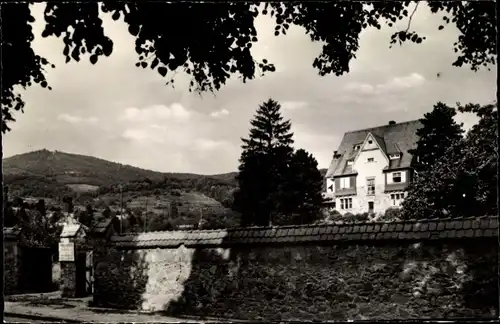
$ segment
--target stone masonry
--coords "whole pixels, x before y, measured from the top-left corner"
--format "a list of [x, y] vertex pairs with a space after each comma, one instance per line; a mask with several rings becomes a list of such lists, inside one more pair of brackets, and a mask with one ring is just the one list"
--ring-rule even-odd
[[20, 263], [19, 248], [18, 244], [19, 236], [20, 231], [16, 229], [10, 228], [4, 228], [4, 294], [8, 295], [9, 294], [15, 293], [18, 288], [19, 281]]
[[389, 223], [368, 223], [238, 229], [223, 231], [190, 231], [158, 232], [112, 236], [96, 255], [94, 303], [101, 306], [166, 312], [172, 315], [182, 314], [270, 320], [314, 320], [445, 318], [449, 319], [466, 317], [487, 318], [498, 318], [498, 217], [397, 222]]

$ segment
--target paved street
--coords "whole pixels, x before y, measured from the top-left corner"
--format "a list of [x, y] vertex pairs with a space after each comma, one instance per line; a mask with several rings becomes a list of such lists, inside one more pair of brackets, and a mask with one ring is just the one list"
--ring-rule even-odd
[[[28, 319], [19, 317], [9, 316], [4, 316], [4, 322], [7, 323], [40, 323], [49, 322], [47, 321], [40, 320], [40, 321], [33, 319]], [[50, 323], [69, 323], [67, 322], [61, 321], [57, 322], [53, 321], [50, 321]]]

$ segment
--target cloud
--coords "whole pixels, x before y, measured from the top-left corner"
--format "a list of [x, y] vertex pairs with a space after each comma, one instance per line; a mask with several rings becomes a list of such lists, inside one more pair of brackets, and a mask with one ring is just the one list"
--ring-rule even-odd
[[[188, 91], [189, 77], [181, 72], [177, 75], [175, 89], [165, 85], [165, 79], [154, 70], [136, 67], [135, 39], [122, 19], [114, 22], [107, 13], [102, 15], [104, 32], [114, 41], [113, 54], [109, 57], [103, 57], [93, 66], [84, 54], [80, 62], [66, 64], [63, 55], [64, 43], [62, 38], [40, 36], [44, 27], [43, 11], [46, 4], [40, 3], [31, 6], [36, 20], [32, 25], [35, 38], [32, 45], [36, 54], [46, 57], [56, 68], [47, 70], [47, 79], [54, 90], [49, 91], [35, 85], [20, 91], [26, 103], [24, 113], [15, 112], [17, 122], [11, 124], [13, 131], [5, 135], [3, 143], [5, 157], [40, 148], [46, 148], [92, 155], [141, 167], [170, 172], [221, 173], [236, 170], [241, 152], [241, 137], [248, 137], [249, 124], [258, 105], [269, 98], [276, 98], [290, 117], [297, 147], [301, 147], [314, 154], [322, 168], [327, 166], [345, 131], [386, 124], [390, 120], [402, 121], [420, 118], [438, 101], [453, 105], [457, 102], [483, 102], [495, 98], [497, 70], [472, 72], [468, 67], [456, 68], [451, 65], [456, 58], [452, 48], [459, 31], [451, 25], [439, 32], [436, 28], [443, 22], [440, 15], [432, 14], [427, 6], [420, 6], [412, 20], [412, 27], [428, 38], [420, 45], [409, 43], [389, 49], [391, 33], [407, 26], [407, 21], [400, 21], [391, 28], [384, 25], [381, 30], [369, 28], [361, 32], [356, 58], [349, 63], [349, 73], [340, 76], [330, 75], [321, 77], [311, 65], [322, 49], [322, 42], [312, 42], [303, 28], [291, 25], [286, 36], [274, 36], [275, 19], [268, 16], [258, 16], [255, 22], [260, 41], [250, 48], [256, 60], [266, 59], [277, 66], [275, 72], [243, 84], [236, 75], [214, 96], [206, 93], [201, 96]], [[101, 121], [89, 132], [86, 126], [98, 120], [85, 116], [95, 116]], [[38, 123], [44, 117], [47, 122]]]
[[135, 124], [131, 125], [124, 130], [122, 134], [123, 138], [138, 144], [163, 144], [178, 148], [191, 146], [196, 137], [195, 125], [187, 127], [178, 123], [167, 123], [163, 125], [153, 124]]
[[367, 83], [353, 82], [349, 83], [345, 86], [345, 90], [356, 92], [361, 94], [372, 95], [378, 95], [387, 93], [392, 92], [396, 92], [413, 88], [421, 86], [425, 82], [425, 78], [421, 75], [417, 73], [412, 73], [402, 77], [394, 77], [387, 81], [386, 82], [373, 85]]
[[308, 106], [309, 105], [307, 102], [301, 101], [286, 101], [280, 104], [284, 110], [295, 110], [302, 109]]
[[124, 112], [120, 119], [129, 121], [152, 122], [158, 120], [165, 120], [172, 119], [178, 121], [184, 121], [189, 120], [193, 113], [187, 109], [182, 105], [178, 103], [174, 103], [169, 106], [161, 105], [154, 105], [146, 107], [141, 109], [134, 107], [127, 108]]
[[407, 89], [419, 86], [423, 84], [425, 80], [423, 76], [417, 73], [411, 73], [410, 75], [402, 77], [395, 77], [388, 82], [377, 86], [380, 89], [394, 90]]
[[196, 139], [194, 143], [196, 148], [202, 151], [211, 151], [220, 149], [228, 146], [232, 145], [226, 141], [222, 141], [222, 140], [218, 141], [206, 138], [198, 138], [200, 139]]
[[154, 132], [156, 131], [152, 127], [150, 128], [143, 128], [145, 129], [138, 128], [134, 128], [126, 129], [123, 133], [123, 138], [138, 142], [150, 142], [161, 143], [163, 142], [162, 138], [158, 132]]
[[73, 124], [85, 123], [86, 124], [96, 124], [99, 122], [99, 118], [95, 117], [96, 116], [87, 117], [83, 117], [64, 113], [57, 115], [57, 119], [63, 121]]
[[214, 118], [217, 118], [229, 115], [229, 111], [225, 109], [221, 109], [223, 110], [219, 110], [211, 113], [210, 116]]

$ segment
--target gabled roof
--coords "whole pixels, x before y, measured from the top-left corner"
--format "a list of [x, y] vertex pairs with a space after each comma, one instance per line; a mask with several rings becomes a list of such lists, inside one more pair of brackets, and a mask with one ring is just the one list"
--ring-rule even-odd
[[397, 153], [401, 153], [401, 159], [390, 161], [389, 168], [403, 168], [410, 167], [412, 162], [412, 155], [407, 151], [415, 148], [418, 138], [416, 131], [423, 126], [419, 120], [414, 120], [390, 125], [386, 125], [360, 130], [352, 131], [345, 133], [337, 152], [339, 157], [333, 159], [325, 176], [328, 177], [339, 176], [347, 173], [344, 172], [347, 161], [353, 158], [357, 152], [354, 148], [355, 144], [363, 143], [369, 133], [376, 139], [379, 145], [386, 155]]
[[78, 232], [82, 226], [81, 224], [65, 224], [62, 231], [60, 236], [61, 238], [74, 237]]
[[110, 228], [112, 221], [112, 219], [102, 219], [104, 220], [100, 220], [97, 224], [95, 224], [91, 230], [91, 233], [95, 235], [104, 235], [109, 228]]
[[[382, 150], [383, 154], [387, 161], [389, 161], [389, 159], [386, 152], [386, 148], [385, 143], [382, 137], [376, 135], [370, 132], [368, 132], [359, 150], [355, 150], [356, 152], [356, 156], [354, 160], [355, 163], [367, 142], [371, 138], [373, 138], [380, 150]], [[344, 172], [341, 174], [350, 174], [345, 172]], [[353, 170], [351, 170], [352, 174]]]
[[372, 133], [371, 132], [368, 134], [371, 134], [381, 149], [385, 154], [387, 154], [387, 150], [385, 142], [383, 137], [376, 135], [378, 134]]

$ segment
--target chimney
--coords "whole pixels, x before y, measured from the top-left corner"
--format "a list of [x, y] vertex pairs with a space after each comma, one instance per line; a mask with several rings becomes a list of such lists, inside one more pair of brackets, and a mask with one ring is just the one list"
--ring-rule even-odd
[[390, 122], [389, 120], [389, 125], [393, 125], [397, 123], [393, 120], [391, 120]]

